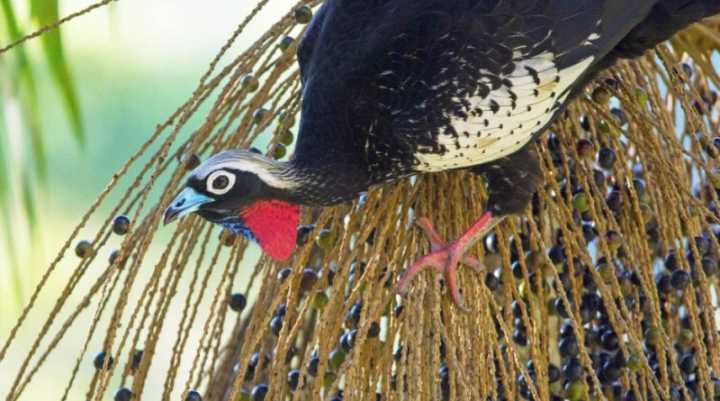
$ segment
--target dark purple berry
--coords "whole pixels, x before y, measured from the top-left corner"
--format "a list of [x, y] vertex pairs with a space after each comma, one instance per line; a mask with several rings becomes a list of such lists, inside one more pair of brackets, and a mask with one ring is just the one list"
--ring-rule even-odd
[[197, 390], [192, 390], [190, 391], [189, 391], [185, 399], [187, 401], [202, 401], [202, 397], [199, 392], [195, 391]]
[[131, 400], [133, 395], [131, 391], [127, 388], [122, 387], [124, 388], [120, 388], [115, 394], [114, 397], [114, 401], [129, 401]]
[[485, 280], [485, 284], [487, 288], [491, 291], [494, 291], [498, 289], [500, 285], [500, 281], [496, 275], [491, 272], [486, 274]]
[[311, 224], [312, 225], [302, 225], [298, 226], [297, 230], [296, 245], [300, 246], [304, 245], [307, 241], [310, 233], [314, 230], [315, 226]]
[[695, 237], [695, 243], [699, 253], [703, 256], [707, 255], [710, 251], [712, 245], [710, 240], [705, 236], [697, 236], [699, 237]]
[[131, 369], [132, 372], [136, 372], [139, 368], [143, 358], [144, 352], [143, 350], [136, 350], [134, 353], [132, 358]]
[[671, 283], [674, 289], [679, 291], [683, 291], [689, 284], [691, 279], [690, 274], [685, 271], [681, 270], [676, 270], [671, 273], [670, 278]]
[[565, 261], [566, 256], [565, 255], [565, 248], [559, 245], [554, 245], [550, 250], [548, 254], [549, 257], [554, 264], [559, 264]]
[[710, 277], [718, 275], [718, 263], [716, 259], [712, 257], [703, 257], [701, 261], [702, 267], [705, 274]]
[[235, 293], [233, 294], [232, 294], [229, 301], [229, 305], [232, 310], [239, 313], [243, 311], [246, 305], [246, 300], [245, 296], [241, 293]]
[[601, 343], [604, 348], [611, 351], [618, 349], [619, 345], [619, 340], [617, 335], [611, 330], [605, 330], [601, 336]]
[[620, 370], [616, 367], [609, 363], [603, 364], [598, 373], [599, 378], [603, 384], [610, 384], [619, 379], [620, 375]]
[[300, 286], [303, 291], [307, 291], [311, 290], [319, 278], [317, 273], [315, 270], [308, 268], [304, 269], [302, 274]]
[[617, 157], [615, 153], [612, 149], [606, 148], [602, 148], [598, 153], [598, 165], [602, 168], [608, 170], [612, 169]]
[[610, 111], [612, 115], [616, 120], [616, 121], [619, 126], [623, 126], [627, 124], [628, 122], [627, 117], [625, 113], [622, 109], [614, 107], [610, 110]]
[[528, 340], [525, 331], [517, 328], [513, 330], [512, 338], [515, 343], [521, 346], [527, 346], [528, 342]]
[[559, 368], [555, 365], [551, 363], [548, 366], [548, 379], [550, 383], [553, 383], [558, 381], [561, 377], [561, 372]]
[[571, 358], [562, 366], [562, 373], [566, 380], [571, 381], [577, 380], [581, 378], [583, 373], [583, 368], [578, 358]]
[[682, 371], [687, 374], [692, 374], [695, 370], [697, 365], [695, 355], [692, 353], [687, 353], [681, 357], [679, 362], [679, 366]]
[[286, 304], [282, 303], [278, 304], [274, 313], [274, 316], [284, 317], [285, 316], [287, 311], [287, 307]]
[[270, 327], [271, 331], [275, 336], [279, 335], [281, 330], [283, 326], [283, 320], [282, 316], [276, 316], [271, 319], [270, 323]]
[[113, 232], [118, 235], [126, 235], [129, 230], [130, 224], [130, 220], [127, 216], [121, 215], [116, 217], [113, 221], [112, 228]]
[[574, 336], [569, 336], [571, 337], [566, 337], [561, 339], [558, 344], [558, 348], [561, 356], [564, 357], [570, 357], [578, 355], [579, 350], [577, 340]]
[[356, 327], [359, 321], [362, 309], [362, 303], [363, 302], [359, 301], [352, 305], [350, 309], [345, 316], [345, 320], [347, 324], [351, 327]]
[[594, 145], [590, 140], [586, 139], [579, 139], [576, 145], [576, 150], [580, 158], [591, 158], [594, 153]]
[[263, 401], [268, 391], [268, 386], [265, 384], [261, 383], [261, 384], [256, 385], [253, 389], [251, 393], [252, 401]]
[[666, 273], [660, 273], [656, 278], [656, 283], [658, 291], [662, 294], [668, 294], [672, 291], [672, 287], [670, 275]]
[[[104, 367], [107, 369], [111, 369], [113, 365], [114, 361], [113, 356], [108, 356], [106, 352], [102, 351], [97, 354], [94, 359], [93, 363], [95, 368], [98, 369], [103, 369]], [[106, 358], [107, 358], [109, 357], [109, 359], [106, 367]]]
[[297, 369], [293, 369], [288, 372], [288, 387], [289, 387], [291, 391], [295, 391], [297, 389], [299, 382], [300, 375], [300, 371]]
[[319, 359], [317, 355], [317, 351], [313, 351], [311, 355], [310, 359], [307, 364], [306, 369], [308, 374], [313, 377], [317, 376], [318, 370]]
[[279, 270], [277, 274], [277, 278], [280, 282], [284, 282], [290, 275], [292, 273], [292, 269], [290, 267], [286, 267]]
[[368, 327], [367, 337], [369, 338], [373, 338], [377, 337], [380, 333], [380, 326], [378, 322], [371, 322], [369, 329]]
[[351, 330], [346, 332], [341, 336], [341, 340], [340, 341], [342, 349], [346, 352], [350, 352], [354, 346], [355, 337], [356, 337], [357, 330]]

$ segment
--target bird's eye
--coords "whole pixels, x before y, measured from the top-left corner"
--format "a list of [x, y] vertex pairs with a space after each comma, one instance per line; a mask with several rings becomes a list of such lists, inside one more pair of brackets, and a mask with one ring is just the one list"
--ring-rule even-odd
[[218, 195], [222, 195], [230, 191], [233, 186], [235, 182], [235, 175], [229, 172], [222, 170], [214, 172], [208, 176], [207, 183], [207, 191], [213, 194]]

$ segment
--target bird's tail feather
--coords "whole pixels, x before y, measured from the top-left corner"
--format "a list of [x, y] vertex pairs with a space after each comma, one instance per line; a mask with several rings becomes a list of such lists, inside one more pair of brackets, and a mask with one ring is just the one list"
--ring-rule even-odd
[[642, 55], [645, 51], [654, 47], [661, 42], [666, 40], [679, 31], [691, 24], [700, 20], [720, 13], [720, 0], [659, 0], [645, 20], [629, 33], [615, 49], [615, 56], [623, 58], [632, 58]]

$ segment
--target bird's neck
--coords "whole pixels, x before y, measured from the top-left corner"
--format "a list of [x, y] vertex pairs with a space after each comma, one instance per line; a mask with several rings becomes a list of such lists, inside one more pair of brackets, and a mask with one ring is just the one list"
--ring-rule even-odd
[[366, 174], [359, 171], [354, 171], [347, 166], [321, 165], [305, 165], [294, 161], [276, 162], [278, 169], [275, 173], [279, 179], [289, 184], [284, 188], [273, 188], [274, 197], [293, 203], [308, 206], [327, 206], [354, 199], [358, 194], [367, 190], [370, 184]]

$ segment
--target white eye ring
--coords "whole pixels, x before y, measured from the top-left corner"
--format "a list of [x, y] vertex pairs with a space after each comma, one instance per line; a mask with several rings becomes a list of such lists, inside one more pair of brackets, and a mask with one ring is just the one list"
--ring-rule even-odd
[[[214, 172], [209, 175], [206, 181], [206, 187], [208, 192], [217, 195], [223, 195], [227, 193], [232, 189], [234, 185], [237, 177], [233, 174], [224, 170], [219, 170]], [[216, 180], [220, 178], [225, 178], [225, 180], [221, 180], [220, 185], [216, 187]]]

